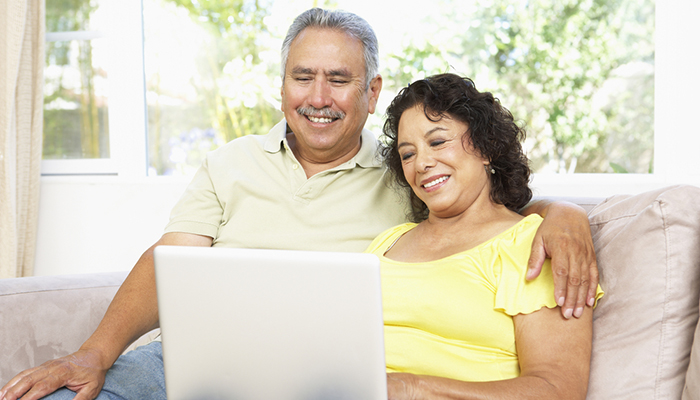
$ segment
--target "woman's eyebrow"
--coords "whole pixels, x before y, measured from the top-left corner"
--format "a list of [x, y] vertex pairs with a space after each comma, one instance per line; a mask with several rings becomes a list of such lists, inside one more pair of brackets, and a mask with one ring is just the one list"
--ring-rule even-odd
[[[426, 132], [423, 137], [426, 138], [438, 131], [447, 131], [447, 129], [442, 127], [434, 127]], [[411, 143], [406, 142], [402, 142], [397, 145], [397, 150], [404, 146], [411, 145]]]
[[429, 130], [424, 134], [424, 138], [426, 138], [438, 131], [446, 131], [449, 129], [439, 126], [438, 126]]

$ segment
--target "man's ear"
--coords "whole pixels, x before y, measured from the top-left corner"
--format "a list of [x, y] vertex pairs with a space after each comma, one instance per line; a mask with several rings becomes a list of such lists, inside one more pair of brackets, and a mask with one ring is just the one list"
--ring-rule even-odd
[[371, 81], [368, 89], [369, 103], [368, 112], [372, 115], [375, 111], [379, 95], [381, 91], [383, 82], [381, 75], [377, 74]]
[[284, 93], [284, 87], [283, 84], [280, 90], [281, 99], [280, 108], [281, 111], [284, 112], [284, 104], [285, 100]]

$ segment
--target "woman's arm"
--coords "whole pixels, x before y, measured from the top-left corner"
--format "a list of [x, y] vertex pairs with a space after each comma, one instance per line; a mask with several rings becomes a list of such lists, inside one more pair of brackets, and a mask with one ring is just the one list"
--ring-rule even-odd
[[558, 201], [554, 202], [542, 200], [530, 204], [521, 211], [522, 216], [537, 213], [544, 219], [534, 239], [530, 258], [528, 264], [528, 279], [533, 279], [539, 275], [546, 257], [550, 257], [553, 271], [555, 290], [554, 296], [565, 318], [578, 317], [582, 314], [586, 304], [593, 305], [598, 282], [598, 271], [588, 218], [584, 210], [576, 204]]
[[581, 318], [566, 321], [561, 315], [558, 308], [552, 309], [545, 308], [527, 315], [520, 314], [514, 317], [516, 344], [521, 371], [520, 377], [508, 380], [488, 382], [467, 382], [444, 378], [397, 373], [388, 374], [387, 379], [389, 400], [448, 399], [585, 399], [587, 390], [590, 366], [592, 331], [592, 308], [586, 307]]

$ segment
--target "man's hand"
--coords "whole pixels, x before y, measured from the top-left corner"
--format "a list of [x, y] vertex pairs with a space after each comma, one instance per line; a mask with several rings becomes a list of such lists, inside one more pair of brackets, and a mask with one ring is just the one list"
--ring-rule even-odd
[[53, 392], [64, 386], [76, 393], [75, 400], [91, 400], [97, 397], [103, 385], [108, 367], [104, 366], [97, 351], [87, 350], [80, 350], [75, 353], [58, 359], [49, 361], [37, 367], [22, 372], [8, 382], [0, 391], [0, 400], [15, 400], [21, 397], [24, 400], [35, 400]]
[[584, 210], [575, 204], [565, 202], [545, 203], [540, 202], [528, 207], [526, 213], [537, 213], [545, 218], [536, 234], [528, 266], [527, 279], [533, 279], [540, 274], [543, 263], [547, 257], [551, 258], [551, 263], [555, 287], [555, 298], [558, 305], [562, 307], [562, 315], [567, 319], [573, 316], [577, 318], [582, 315], [585, 305], [593, 306], [598, 282], [598, 271], [588, 218]]
[[78, 393], [74, 399], [81, 400], [92, 400], [98, 395], [104, 384], [106, 373], [128, 345], [147, 332], [158, 327], [158, 314], [153, 255], [153, 249], [159, 245], [199, 246], [210, 247], [213, 241], [211, 237], [179, 232], [167, 233], [143, 254], [123, 283], [113, 299], [97, 329], [78, 351], [68, 356], [45, 363], [38, 367], [24, 371], [7, 383], [0, 391], [0, 400], [15, 400], [24, 395], [21, 400], [36, 400], [64, 386]]

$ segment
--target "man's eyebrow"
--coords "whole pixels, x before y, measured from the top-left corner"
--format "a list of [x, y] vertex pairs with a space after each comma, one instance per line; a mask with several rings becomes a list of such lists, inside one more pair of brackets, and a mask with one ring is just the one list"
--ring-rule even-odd
[[343, 68], [339, 69], [329, 70], [326, 74], [330, 76], [334, 76], [349, 77], [353, 75], [346, 68]]
[[297, 66], [292, 69], [292, 73], [295, 74], [313, 74], [316, 72], [311, 68], [307, 67], [303, 67]]
[[[293, 74], [312, 75], [318, 72], [314, 69], [309, 67], [295, 66], [291, 71]], [[353, 75], [345, 68], [341, 68], [339, 69], [335, 69], [326, 71], [325, 74], [329, 76], [334, 76], [349, 77]]]

